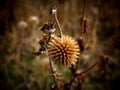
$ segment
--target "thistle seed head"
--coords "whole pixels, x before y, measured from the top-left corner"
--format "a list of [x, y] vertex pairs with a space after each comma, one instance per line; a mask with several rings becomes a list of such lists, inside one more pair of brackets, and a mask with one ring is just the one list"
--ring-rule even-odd
[[72, 37], [64, 35], [63, 34], [62, 39], [59, 37], [55, 35], [53, 35], [52, 34], [51, 39], [48, 45], [48, 51], [50, 59], [56, 64], [57, 64], [68, 67], [75, 64], [75, 63], [79, 57], [80, 53], [79, 45], [77, 43]]

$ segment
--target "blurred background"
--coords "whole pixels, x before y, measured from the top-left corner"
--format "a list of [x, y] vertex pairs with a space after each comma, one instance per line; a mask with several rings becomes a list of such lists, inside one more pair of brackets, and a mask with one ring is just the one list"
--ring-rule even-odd
[[[46, 51], [40, 56], [36, 56], [32, 54], [39, 50], [39, 46], [38, 41], [41, 35], [40, 27], [47, 22], [53, 22], [55, 21], [53, 17], [49, 12], [52, 7], [57, 6], [58, 14], [58, 18], [62, 27], [63, 33], [71, 36], [75, 38], [79, 38], [81, 34], [79, 34], [81, 27], [81, 19], [83, 4], [82, 0], [11, 0], [13, 1], [7, 0], [0, 0], [0, 90], [50, 90], [50, 86], [52, 85], [53, 81], [50, 76], [50, 69], [47, 51]], [[104, 51], [107, 51], [108, 62], [105, 66], [105, 71], [104, 75], [101, 69], [100, 69], [99, 65], [95, 67], [84, 75], [83, 90], [120, 90], [120, 48], [119, 50], [120, 44], [120, 6], [120, 2], [113, 0], [87, 0], [86, 6], [85, 17], [87, 21], [87, 33], [85, 37], [87, 47], [83, 53], [80, 57], [81, 61], [81, 65], [80, 66], [82, 70], [83, 70], [96, 62], [96, 60], [99, 60], [99, 56], [101, 53], [104, 54]], [[60, 70], [65, 73], [64, 74], [65, 79], [68, 80], [70, 75], [69, 69], [64, 68]]]

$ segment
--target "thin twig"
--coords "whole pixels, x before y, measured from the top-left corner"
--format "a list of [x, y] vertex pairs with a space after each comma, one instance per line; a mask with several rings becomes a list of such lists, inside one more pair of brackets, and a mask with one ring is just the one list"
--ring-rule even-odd
[[[76, 69], [79, 70], [80, 68], [80, 60], [81, 59], [79, 58], [77, 62]], [[82, 57], [82, 53], [81, 51], [80, 56], [81, 57]]]
[[55, 19], [59, 29], [60, 35], [61, 39], [62, 38], [62, 34], [63, 35], [61, 27], [57, 17], [57, 13], [55, 13]]
[[78, 74], [80, 75], [87, 72], [97, 65], [100, 61], [99, 59], [98, 61], [97, 61], [91, 66], [86, 69], [80, 73]]

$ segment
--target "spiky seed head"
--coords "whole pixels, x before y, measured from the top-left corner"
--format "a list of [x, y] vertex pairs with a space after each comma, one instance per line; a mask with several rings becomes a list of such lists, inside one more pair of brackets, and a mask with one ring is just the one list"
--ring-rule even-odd
[[77, 60], [78, 57], [79, 59], [80, 51], [79, 46], [75, 40], [71, 37], [69, 36], [63, 35], [62, 38], [59, 37], [55, 35], [53, 35], [52, 34], [51, 39], [48, 45], [48, 51], [50, 59], [56, 64], [62, 65], [68, 67], [72, 65], [74, 65]]

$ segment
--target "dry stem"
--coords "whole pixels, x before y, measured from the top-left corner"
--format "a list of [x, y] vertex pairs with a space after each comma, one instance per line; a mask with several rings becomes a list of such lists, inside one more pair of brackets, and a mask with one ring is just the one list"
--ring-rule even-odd
[[[54, 74], [54, 71], [52, 63], [49, 57], [50, 69], [51, 67], [51, 73]], [[56, 86], [57, 86], [57, 81], [54, 75], [53, 74], [53, 78]]]
[[97, 61], [91, 66], [86, 69], [80, 73], [78, 74], [81, 75], [84, 73], [85, 73], [90, 70], [98, 64], [100, 60]]
[[57, 17], [57, 13], [55, 13], [55, 19], [59, 29], [60, 35], [61, 39], [62, 38], [62, 34], [63, 35], [61, 27]]
[[83, 0], [83, 5], [82, 16], [82, 20], [81, 29], [80, 32], [81, 30], [80, 35], [81, 37], [83, 32], [84, 26], [84, 22], [85, 12], [86, 4], [86, 0]]
[[[82, 23], [80, 33], [81, 38], [82, 36], [82, 35], [84, 27], [84, 23], [85, 11], [86, 4], [86, 0], [83, 0], [83, 4], [82, 17]], [[78, 59], [77, 68], [78, 69], [79, 69], [80, 59]], [[82, 54], [82, 53], [81, 52], [81, 54]]]

